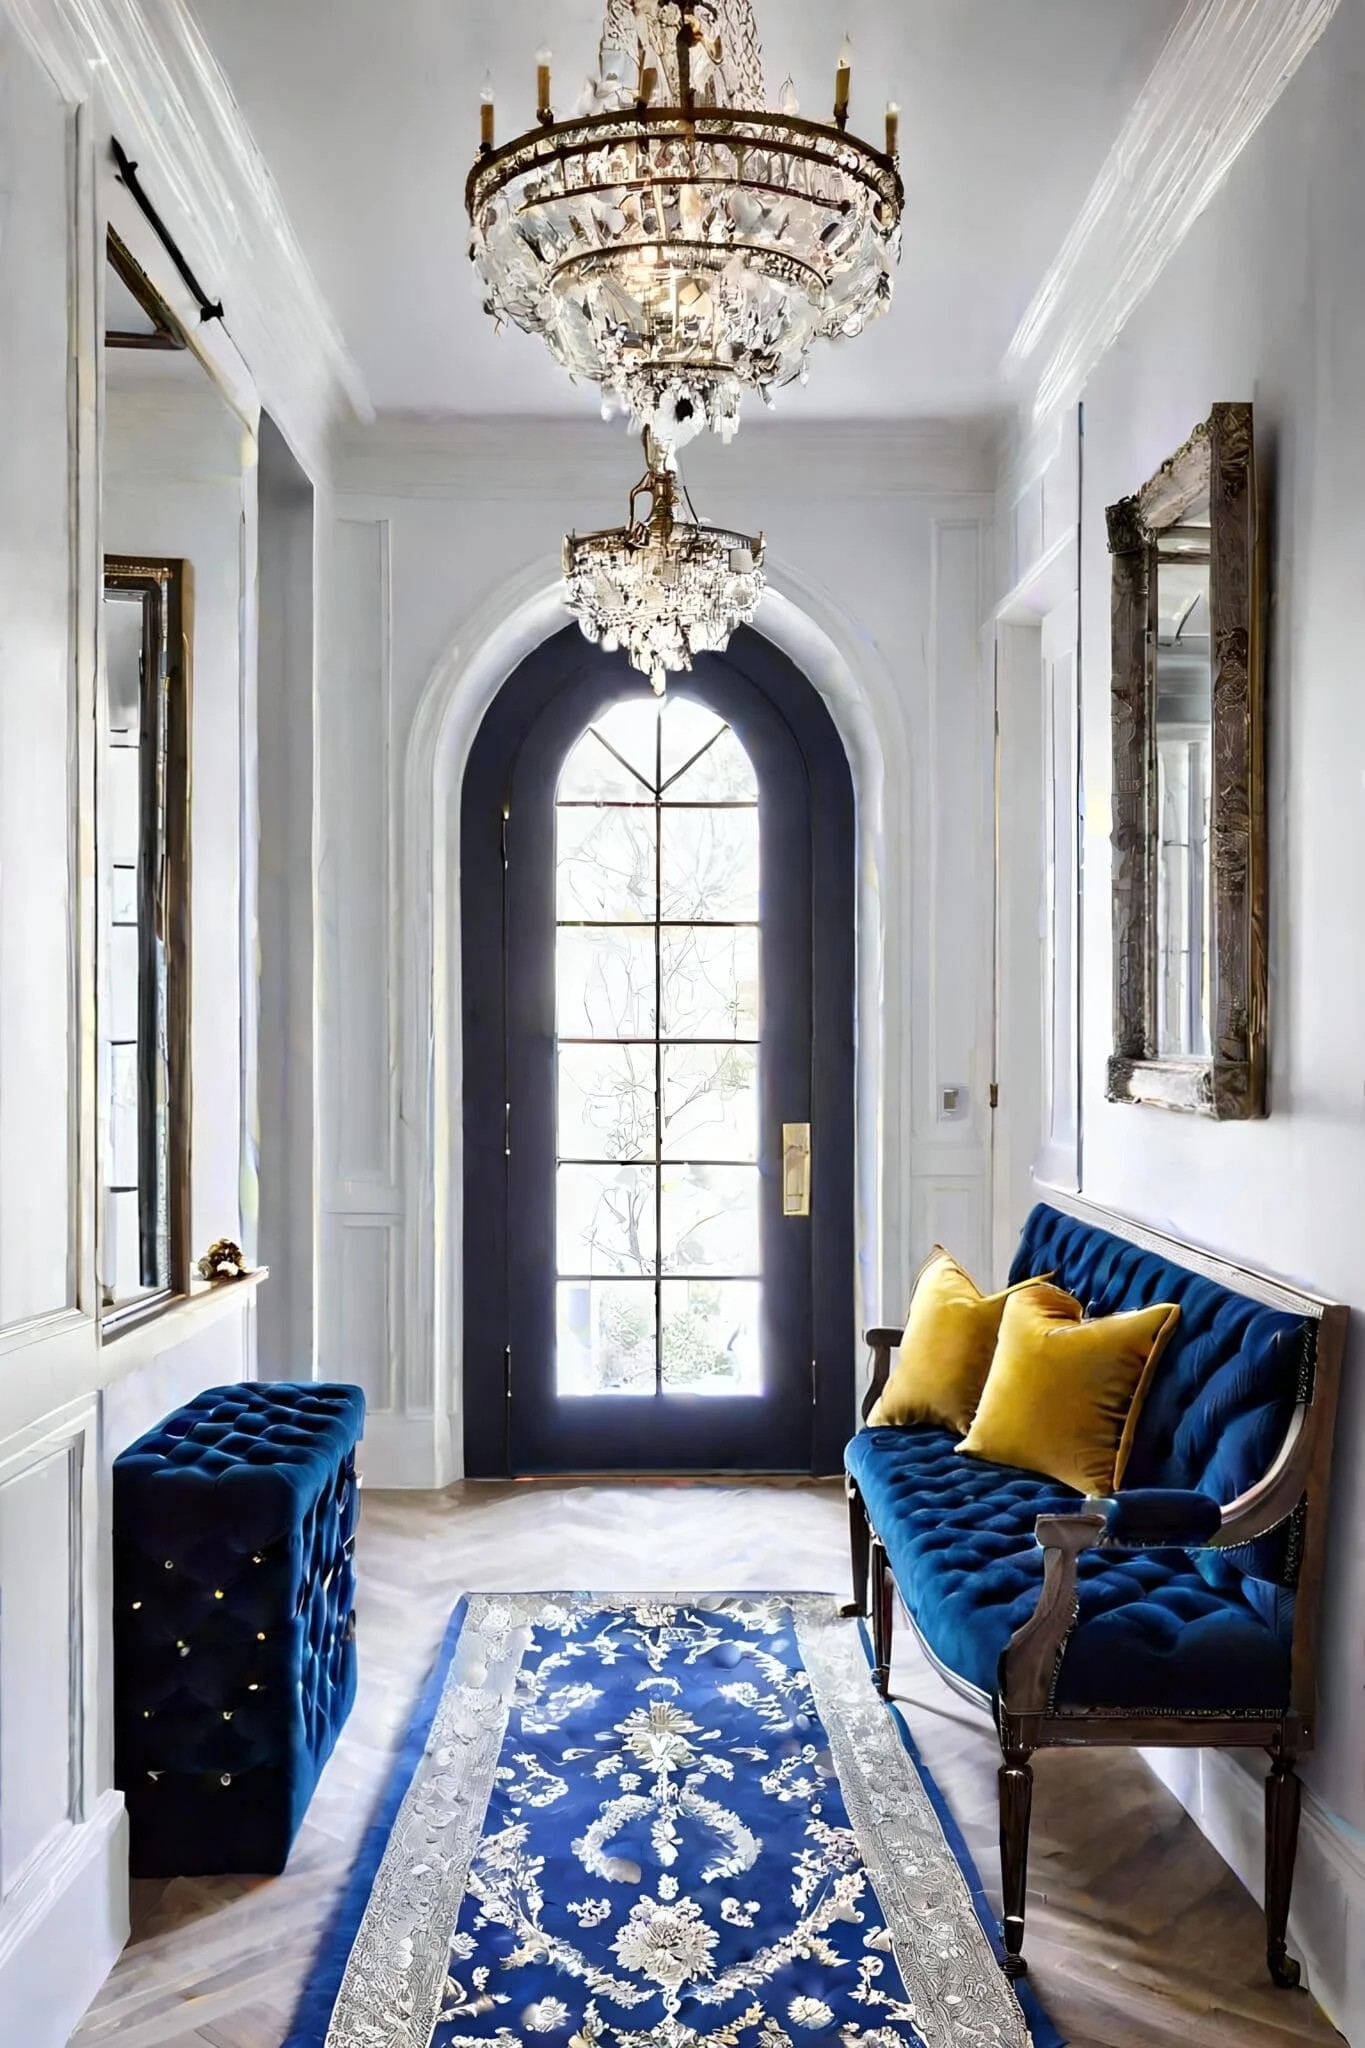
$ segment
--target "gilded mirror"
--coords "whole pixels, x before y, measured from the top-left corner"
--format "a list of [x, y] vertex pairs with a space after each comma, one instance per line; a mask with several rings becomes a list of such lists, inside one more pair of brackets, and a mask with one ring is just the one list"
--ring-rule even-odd
[[1265, 922], [1266, 840], [1258, 518], [1251, 404], [1221, 404], [1140, 492], [1107, 509], [1112, 574], [1114, 807], [1113, 874], [1115, 1048], [1108, 1075], [1109, 1100], [1147, 1103], [1228, 1120], [1265, 1114], [1266, 998]]

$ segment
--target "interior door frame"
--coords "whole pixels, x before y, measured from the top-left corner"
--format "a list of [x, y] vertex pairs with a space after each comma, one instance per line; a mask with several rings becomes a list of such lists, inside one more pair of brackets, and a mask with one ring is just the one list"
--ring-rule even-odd
[[[512, 1391], [507, 1044], [507, 865], [508, 797], [520, 751], [557, 694], [584, 681], [631, 677], [623, 656], [605, 656], [571, 626], [536, 649], [508, 679], [486, 713], [469, 753], [460, 804], [463, 999], [464, 1357], [465, 1470], [471, 1479], [511, 1476]], [[855, 816], [851, 772], [837, 729], [819, 693], [789, 659], [755, 632], [736, 634], [723, 663], [757, 691], [786, 724], [804, 762], [810, 793], [813, 986], [811, 1112], [816, 1138], [812, 1192], [812, 1351], [809, 1464], [780, 1469], [836, 1473], [853, 1419], [855, 1374]]]

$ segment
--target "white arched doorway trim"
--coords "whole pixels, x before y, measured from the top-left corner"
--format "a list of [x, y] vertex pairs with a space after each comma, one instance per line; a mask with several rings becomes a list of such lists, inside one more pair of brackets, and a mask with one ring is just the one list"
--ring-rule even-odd
[[[462, 1045], [459, 840], [462, 785], [469, 752], [488, 706], [524, 658], [568, 623], [557, 564], [540, 560], [492, 594], [456, 635], [430, 677], [414, 719], [405, 762], [399, 944], [402, 1003], [400, 1118], [406, 1235], [400, 1387], [409, 1445], [404, 1483], [442, 1486], [462, 1473], [461, 1359], [463, 1205], [460, 1100]], [[901, 701], [882, 653], [829, 596], [770, 556], [769, 585], [756, 628], [799, 667], [826, 701], [850, 761], [857, 813], [856, 1163], [859, 1316], [876, 1316], [906, 1295], [905, 1162], [908, 1156], [907, 1032], [910, 1013], [909, 744]], [[413, 1440], [428, 1420], [431, 1430], [430, 1474]]]

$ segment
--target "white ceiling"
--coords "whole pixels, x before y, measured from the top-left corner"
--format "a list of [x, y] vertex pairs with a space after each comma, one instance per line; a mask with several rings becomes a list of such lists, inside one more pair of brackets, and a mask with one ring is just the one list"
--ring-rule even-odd
[[[275, 176], [297, 233], [379, 410], [449, 414], [576, 415], [596, 411], [596, 393], [574, 389], [533, 338], [495, 331], [479, 305], [465, 251], [464, 182], [477, 138], [479, 85], [492, 70], [502, 138], [531, 123], [536, 49], [547, 37], [555, 50], [556, 99], [567, 109], [575, 102], [601, 30], [601, 0], [199, 0], [191, 5]], [[1016, 323], [1075, 215], [1181, 4], [1181, 0], [844, 0], [757, 0], [770, 93], [791, 73], [806, 113], [824, 114], [832, 102], [835, 55], [845, 22], [854, 41], [853, 126], [878, 137], [889, 96], [902, 103], [902, 163], [908, 194], [904, 257], [893, 312], [856, 342], [824, 349], [806, 390], [781, 396], [782, 414], [806, 419], [949, 416], [990, 410], [1001, 401], [1000, 362]]]

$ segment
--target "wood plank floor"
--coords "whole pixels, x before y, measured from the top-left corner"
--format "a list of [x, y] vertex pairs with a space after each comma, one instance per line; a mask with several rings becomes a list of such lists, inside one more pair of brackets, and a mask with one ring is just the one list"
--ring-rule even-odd
[[[73, 2041], [91, 2048], [279, 2048], [302, 1980], [455, 1599], [463, 1589], [714, 1590], [845, 1590], [844, 1508], [838, 1488], [794, 1485], [619, 1485], [465, 1487], [442, 1495], [367, 1495], [360, 1544], [361, 1689], [356, 1708], [315, 1798], [286, 1875], [275, 1881], [189, 1880], [135, 1886], [133, 1941]], [[1072, 2048], [1263, 2048], [1341, 2043], [1306, 1995], [1276, 1992], [1263, 1975], [1263, 1925], [1253, 1902], [1139, 1758], [1094, 1752], [1042, 1757], [1037, 1770], [1028, 1942], [1034, 1985]], [[988, 1723], [934, 1678], [902, 1629], [893, 1684], [925, 1760], [938, 1779], [995, 1896], [995, 1740]]]

